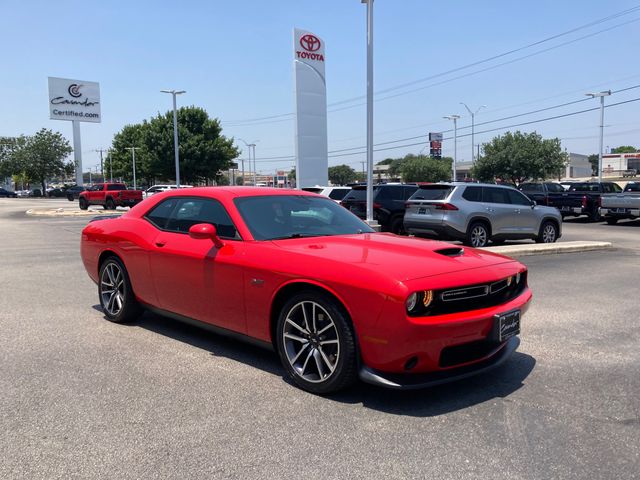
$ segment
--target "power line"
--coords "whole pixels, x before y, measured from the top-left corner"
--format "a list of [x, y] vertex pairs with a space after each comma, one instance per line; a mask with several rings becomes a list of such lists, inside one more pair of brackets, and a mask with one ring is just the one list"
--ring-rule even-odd
[[[378, 91], [376, 95], [387, 93], [463, 70], [504, 57], [576, 32], [635, 12], [640, 10], [640, 5], [599, 19], [569, 30], [515, 49], [505, 52], [446, 71], [399, 85]], [[410, 93], [475, 74], [537, 55], [553, 49], [558, 48], [625, 25], [640, 20], [634, 19], [629, 21], [598, 31], [516, 59], [450, 79], [445, 81], [390, 96], [379, 98], [374, 101], [383, 100]], [[221, 122], [230, 126], [241, 126], [232, 124], [246, 124], [244, 126], [254, 125], [262, 123], [273, 123], [290, 120], [290, 118], [268, 122], [262, 122], [262, 120], [271, 120], [286, 117], [292, 117], [294, 112], [280, 114], [241, 120], [231, 120]], [[329, 107], [341, 105], [364, 99], [364, 95], [330, 103]], [[329, 111], [333, 112], [363, 105], [359, 104]]]

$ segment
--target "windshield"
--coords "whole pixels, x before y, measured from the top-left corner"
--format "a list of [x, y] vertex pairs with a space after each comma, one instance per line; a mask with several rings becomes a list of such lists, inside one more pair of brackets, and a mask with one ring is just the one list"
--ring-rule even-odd
[[443, 200], [447, 198], [452, 191], [454, 187], [450, 185], [429, 185], [427, 186], [422, 186], [411, 196], [409, 200]]
[[234, 203], [255, 240], [268, 240], [292, 238], [370, 233], [375, 232], [369, 226], [347, 210], [328, 198], [321, 198], [313, 196], [293, 195], [271, 195], [267, 196], [243, 197], [235, 199]]

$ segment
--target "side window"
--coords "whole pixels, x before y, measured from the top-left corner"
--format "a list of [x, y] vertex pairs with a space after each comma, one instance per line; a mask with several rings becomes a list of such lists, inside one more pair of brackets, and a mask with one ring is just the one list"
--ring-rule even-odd
[[406, 200], [410, 198], [418, 189], [418, 187], [416, 186], [411, 186], [407, 187], [403, 187], [404, 195], [403, 201], [404, 200]]
[[156, 206], [149, 212], [144, 217], [149, 221], [155, 226], [160, 229], [165, 229], [167, 223], [170, 217], [178, 202], [178, 199], [174, 198], [165, 200]]
[[472, 202], [482, 202], [482, 187], [466, 187], [464, 193], [463, 191], [462, 197], [466, 200]]
[[522, 185], [521, 189], [522, 191], [531, 192], [543, 192], [543, 188], [542, 184], [531, 183], [527, 183]]
[[329, 198], [333, 199], [334, 200], [342, 200], [345, 196], [346, 193], [348, 193], [348, 190], [344, 189], [333, 189], [329, 194]]
[[235, 227], [224, 207], [217, 200], [192, 197], [190, 198], [180, 198], [165, 228], [165, 230], [182, 233], [188, 233], [190, 227], [196, 224], [203, 223], [207, 223], [215, 225], [219, 236], [223, 238], [239, 238]]
[[612, 185], [614, 193], [618, 193], [623, 191], [623, 190], [617, 183], [613, 183]]
[[89, 190], [94, 191], [101, 191], [103, 190], [103, 186], [102, 184], [99, 184], [95, 185]]
[[508, 194], [508, 190], [503, 188], [485, 187], [483, 195], [483, 201], [487, 203], [507, 204], [510, 203]]
[[527, 205], [527, 206], [531, 205], [531, 201], [525, 196], [519, 192], [514, 190], [507, 190], [510, 202], [509, 203], [517, 205]]
[[546, 183], [548, 192], [557, 193], [564, 192], [564, 188], [559, 184], [553, 183]]

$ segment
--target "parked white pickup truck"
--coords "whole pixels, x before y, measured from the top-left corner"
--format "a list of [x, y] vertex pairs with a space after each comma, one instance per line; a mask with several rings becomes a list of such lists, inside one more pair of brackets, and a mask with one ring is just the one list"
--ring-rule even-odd
[[605, 219], [607, 223], [611, 225], [616, 223], [619, 219], [636, 219], [640, 217], [640, 182], [628, 182], [622, 193], [610, 194], [601, 195], [601, 206], [600, 213]]

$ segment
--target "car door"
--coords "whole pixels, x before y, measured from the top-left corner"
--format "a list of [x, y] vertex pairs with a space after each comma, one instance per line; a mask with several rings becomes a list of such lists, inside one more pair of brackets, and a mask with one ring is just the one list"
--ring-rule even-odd
[[516, 206], [512, 205], [509, 196], [510, 189], [501, 187], [483, 187], [483, 205], [490, 219], [492, 235], [505, 235], [518, 233], [517, 216], [518, 214]]
[[[214, 199], [201, 197], [172, 197], [161, 202], [144, 217], [158, 228], [158, 233], [152, 244], [149, 258], [154, 287], [160, 308], [186, 317], [213, 324], [228, 329], [244, 333], [246, 329], [244, 310], [244, 299], [243, 272], [240, 262], [243, 255], [244, 246], [231, 219], [221, 203]], [[217, 249], [211, 240], [192, 239], [188, 233], [190, 226], [200, 223], [214, 224], [225, 245]]]
[[103, 184], [96, 184], [87, 190], [87, 194], [86, 197], [89, 204], [94, 204], [98, 201], [99, 201], [102, 196]]
[[537, 212], [532, 208], [532, 204], [530, 198], [518, 191], [510, 189], [508, 191], [510, 202], [515, 208], [516, 218], [516, 226], [519, 233], [531, 235], [538, 233], [539, 227], [538, 223], [539, 219]]

